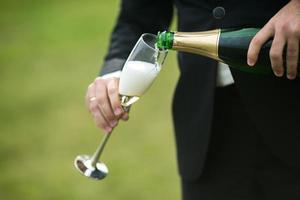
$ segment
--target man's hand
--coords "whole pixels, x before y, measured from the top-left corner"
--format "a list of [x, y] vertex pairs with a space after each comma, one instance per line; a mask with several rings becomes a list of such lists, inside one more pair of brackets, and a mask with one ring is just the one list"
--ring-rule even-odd
[[120, 103], [118, 90], [119, 84], [119, 78], [109, 78], [105, 79], [100, 77], [97, 77], [89, 86], [85, 98], [86, 105], [90, 112], [97, 126], [102, 129], [107, 133], [110, 133], [114, 127], [118, 124], [119, 119], [128, 120], [128, 113], [124, 113]]
[[248, 52], [248, 65], [252, 66], [256, 63], [260, 49], [265, 42], [273, 36], [273, 42], [270, 51], [270, 58], [274, 74], [279, 77], [282, 77], [284, 73], [283, 52], [285, 45], [287, 45], [286, 58], [286, 70], [287, 78], [292, 80], [296, 78], [297, 74], [297, 70], [299, 50], [300, 30], [300, 0], [291, 0], [288, 4], [281, 9], [276, 15], [272, 17], [269, 21], [256, 35], [252, 40], [249, 47]]

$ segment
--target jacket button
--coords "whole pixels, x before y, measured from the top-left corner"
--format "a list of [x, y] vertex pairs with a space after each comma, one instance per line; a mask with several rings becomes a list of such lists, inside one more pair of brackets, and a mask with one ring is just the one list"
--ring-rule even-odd
[[224, 18], [225, 14], [225, 9], [224, 8], [219, 6], [219, 7], [214, 8], [212, 12], [214, 18], [216, 19], [220, 19]]

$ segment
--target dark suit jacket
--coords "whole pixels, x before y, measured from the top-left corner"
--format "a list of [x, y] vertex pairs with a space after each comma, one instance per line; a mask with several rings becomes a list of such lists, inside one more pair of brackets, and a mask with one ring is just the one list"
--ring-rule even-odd
[[[262, 0], [258, 1], [248, 0], [180, 0], [129, 0], [123, 0], [117, 22], [112, 34], [111, 43], [101, 74], [105, 74], [121, 69], [131, 49], [141, 34], [145, 32], [155, 33], [167, 29], [172, 18], [174, 4], [178, 17], [178, 31], [198, 31], [219, 28], [248, 27], [261, 27], [286, 4], [289, 0]], [[179, 52], [178, 57], [181, 75], [176, 90], [173, 103], [173, 111], [179, 169], [182, 178], [189, 180], [199, 177], [202, 171], [210, 135], [216, 77], [216, 62], [200, 56]], [[300, 134], [298, 115], [300, 111], [300, 79], [290, 81], [284, 78], [277, 78], [273, 76], [260, 76], [232, 70], [235, 82], [241, 93], [246, 107], [257, 128], [261, 132], [266, 143], [277, 156], [290, 166], [300, 168], [299, 149]], [[214, 16], [213, 11], [218, 5], [225, 9], [225, 16], [219, 20]], [[231, 123], [239, 123], [240, 115]]]

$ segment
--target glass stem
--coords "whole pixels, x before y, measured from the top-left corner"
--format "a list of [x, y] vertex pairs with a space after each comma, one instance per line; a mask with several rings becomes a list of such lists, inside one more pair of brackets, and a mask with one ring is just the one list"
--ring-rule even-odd
[[[96, 165], [99, 160], [102, 153], [107, 142], [109, 138], [112, 133], [112, 132], [110, 133], [106, 133], [97, 149], [96, 150], [91, 159], [91, 165], [94, 167], [96, 167]], [[124, 111], [125, 112], [129, 112], [130, 108], [130, 106], [124, 107], [126, 106], [122, 106], [122, 107]]]
[[97, 162], [98, 162], [100, 157], [107, 142], [109, 138], [112, 133], [106, 133], [100, 144], [97, 149], [93, 155], [91, 159], [91, 165], [94, 167], [96, 167]]

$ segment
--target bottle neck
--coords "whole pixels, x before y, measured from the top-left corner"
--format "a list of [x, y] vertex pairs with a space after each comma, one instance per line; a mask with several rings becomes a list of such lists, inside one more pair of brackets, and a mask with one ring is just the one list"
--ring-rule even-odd
[[218, 49], [219, 39], [221, 31], [220, 29], [216, 29], [214, 30], [198, 32], [178, 32], [174, 33], [174, 35], [172, 49], [175, 50], [179, 51], [192, 53], [197, 54], [217, 60], [221, 61], [218, 54]]

